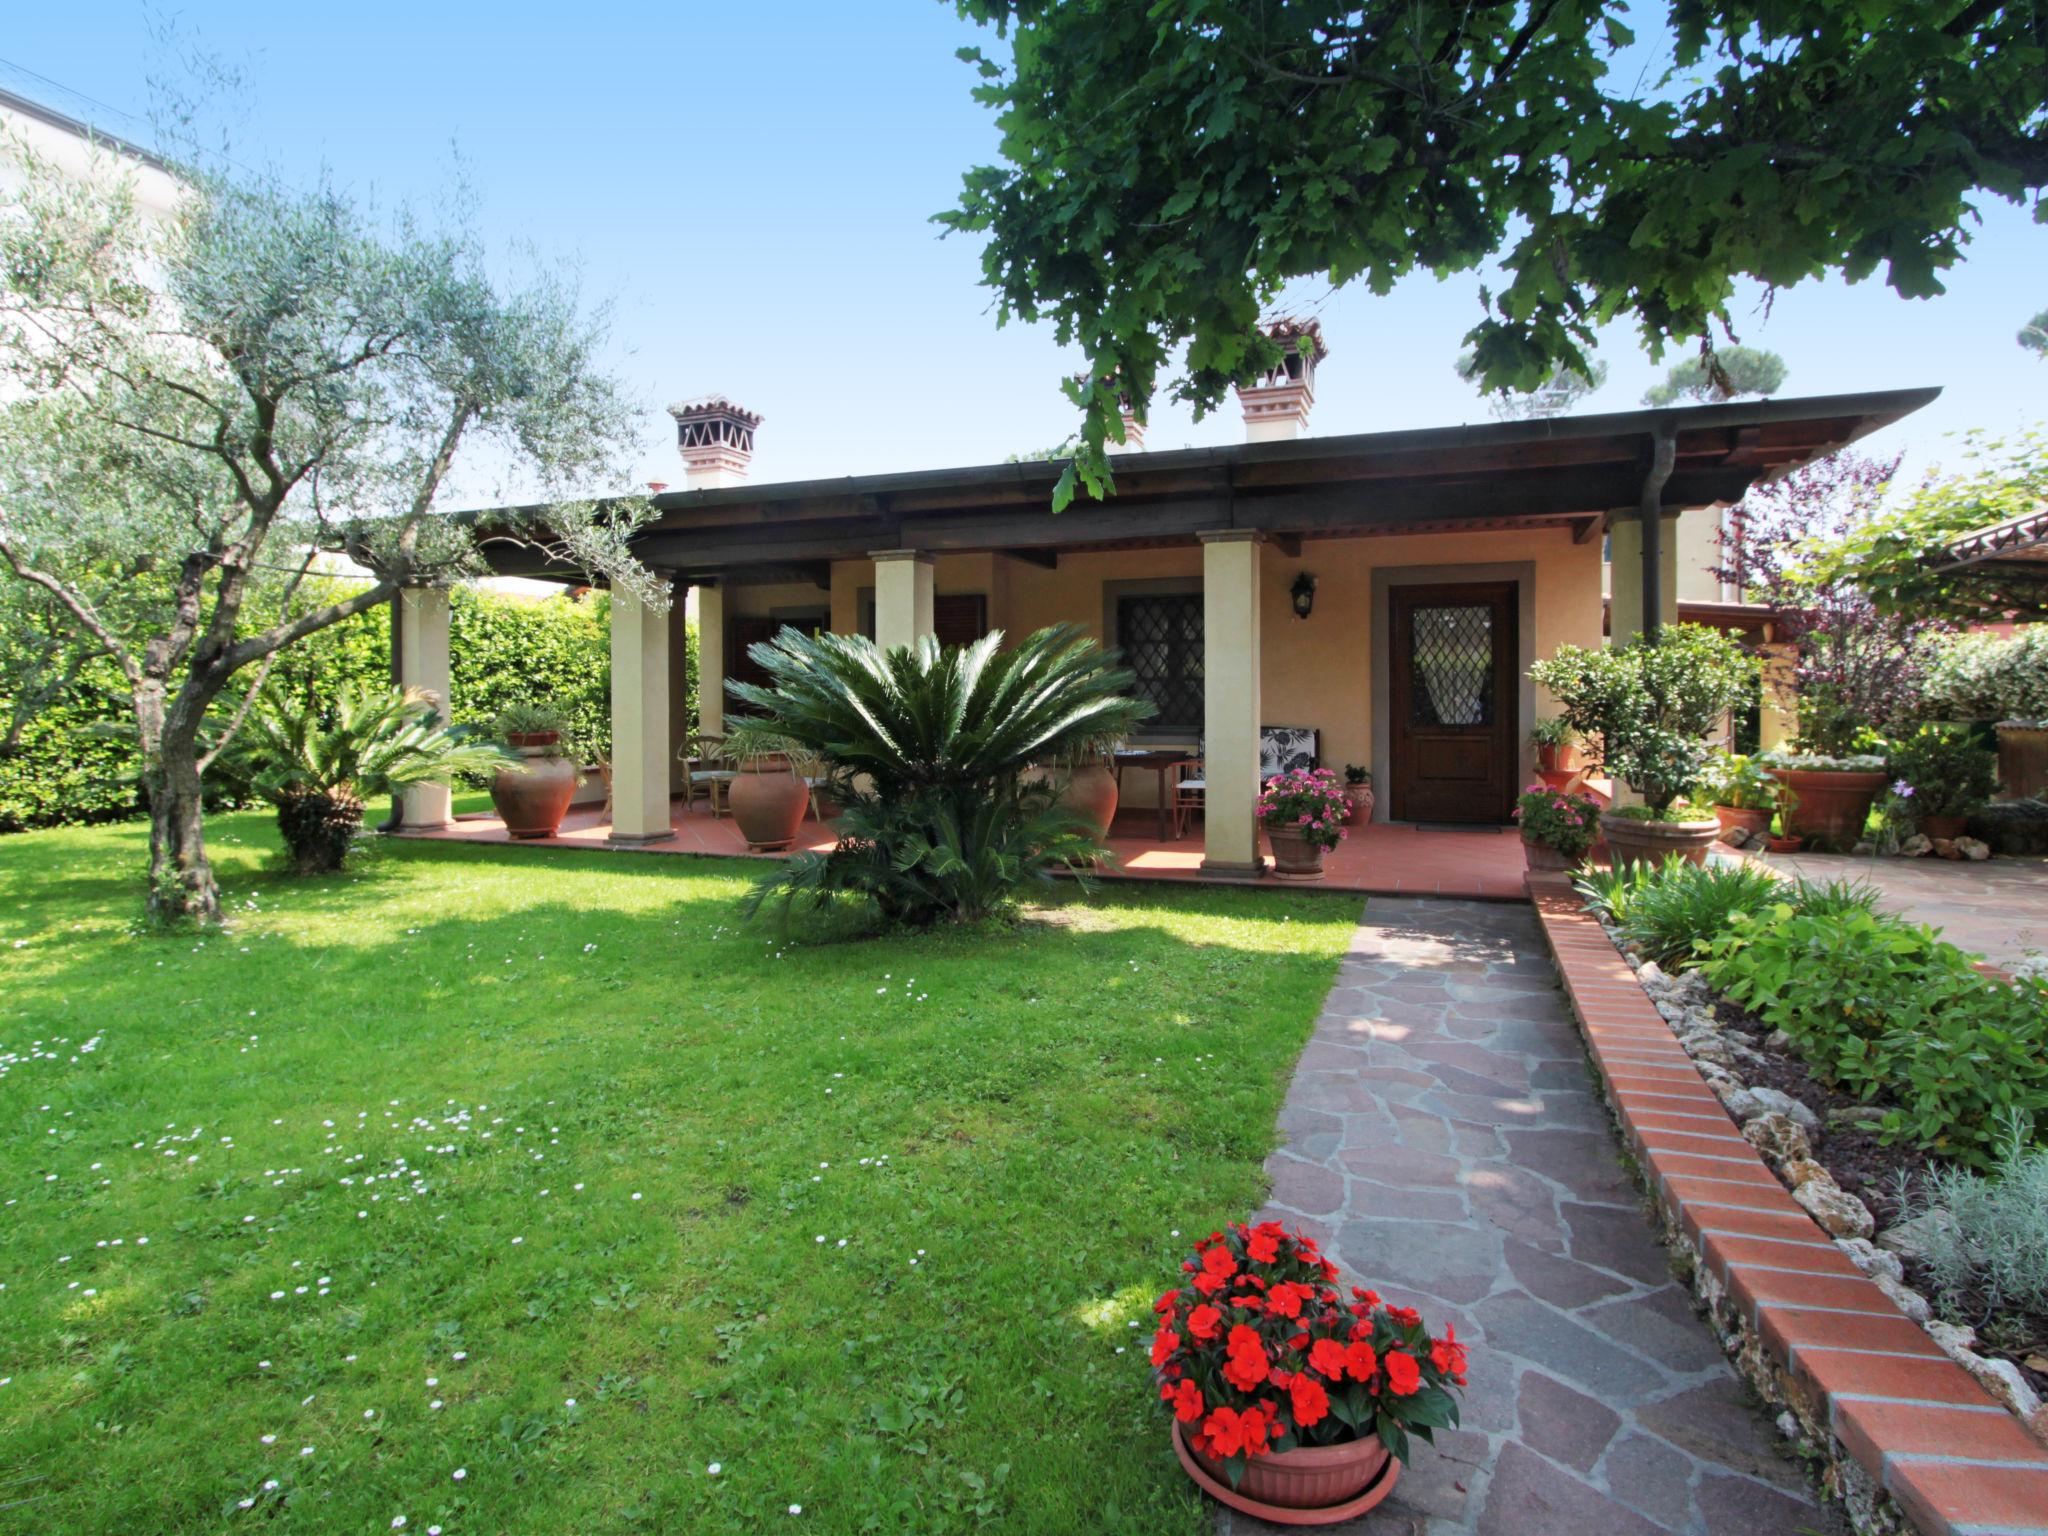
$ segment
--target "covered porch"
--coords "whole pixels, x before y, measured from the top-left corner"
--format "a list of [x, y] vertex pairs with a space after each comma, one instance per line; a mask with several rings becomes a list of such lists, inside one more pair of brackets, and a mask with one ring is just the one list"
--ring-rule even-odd
[[[1510, 829], [1492, 827], [1452, 830], [1379, 823], [1352, 828], [1352, 836], [1326, 860], [1327, 878], [1318, 885], [1295, 888], [1336, 892], [1494, 900], [1524, 900], [1524, 861], [1518, 836]], [[1151, 811], [1121, 812], [1108, 842], [1112, 858], [1096, 872], [1104, 880], [1183, 882], [1217, 878], [1203, 871], [1204, 845], [1198, 831], [1180, 839], [1160, 838]], [[555, 838], [513, 841], [498, 818], [487, 812], [459, 815], [442, 827], [409, 829], [403, 835], [443, 841], [528, 848], [604, 849], [618, 846], [600, 804], [574, 807]], [[714, 817], [701, 800], [688, 809], [679, 798], [670, 805], [670, 837], [631, 845], [646, 853], [765, 859], [784, 859], [788, 854], [750, 852], [731, 817]], [[792, 851], [829, 849], [835, 840], [829, 826], [807, 817]], [[1259, 877], [1246, 873], [1230, 883], [1250, 883]]]
[[[1369, 769], [1376, 791], [1375, 821], [1332, 862], [1345, 889], [1503, 896], [1520, 890], [1520, 855], [1508, 827], [1515, 794], [1534, 774], [1528, 731], [1543, 710], [1526, 669], [1561, 645], [1603, 641], [1602, 543], [1613, 542], [1612, 626], [1619, 637], [1677, 617], [1674, 520], [1685, 509], [1736, 501], [1756, 479], [1811, 460], [1921, 406], [1933, 391], [1897, 391], [1338, 437], [1251, 441], [1238, 447], [1119, 455], [1114, 498], [1051, 511], [1059, 463], [1035, 462], [755, 486], [742, 482], [759, 419], [720, 397], [673, 407], [692, 488], [655, 497], [659, 517], [633, 536], [635, 554], [674, 584], [666, 609], [613, 595], [611, 819], [583, 812], [563, 830], [570, 844], [741, 852], [728, 824], [673, 808], [689, 768], [724, 736], [728, 680], [761, 680], [747, 648], [789, 626], [869, 636], [886, 645], [1072, 625], [1121, 652], [1157, 716], [1133, 745], [1189, 760], [1174, 776], [1125, 775], [1118, 851], [1130, 876], [1256, 880], [1267, 872], [1253, 806], [1277, 739], [1325, 767]], [[400, 680], [447, 698], [447, 608], [443, 593], [405, 592], [397, 611]], [[429, 835], [489, 836], [488, 827], [453, 822], [445, 790], [409, 790], [401, 825]], [[501, 574], [580, 581], [528, 541], [485, 545]], [[1196, 779], [1202, 805], [1184, 841], [1159, 834], [1158, 798], [1185, 798], [1176, 780]], [[685, 594], [698, 628], [695, 715], [686, 712]], [[1299, 380], [1266, 388], [1304, 413]]]

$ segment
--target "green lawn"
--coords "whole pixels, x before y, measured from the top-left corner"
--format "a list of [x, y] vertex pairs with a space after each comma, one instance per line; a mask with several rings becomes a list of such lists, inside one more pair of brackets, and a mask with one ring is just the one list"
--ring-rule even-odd
[[1013, 932], [796, 944], [737, 919], [749, 865], [694, 859], [375, 843], [346, 878], [298, 883], [276, 874], [267, 817], [219, 817], [213, 839], [237, 927], [203, 941], [137, 932], [144, 831], [128, 826], [0, 838], [0, 1530], [91, 1536], [219, 1531], [533, 1533], [690, 1530], [1200, 1532], [1206, 1516], [1173, 1462], [1146, 1378], [1149, 1307], [1194, 1235], [1255, 1208], [1282, 1088], [1359, 910], [1356, 901], [1268, 892], [1124, 889], [1039, 910]]

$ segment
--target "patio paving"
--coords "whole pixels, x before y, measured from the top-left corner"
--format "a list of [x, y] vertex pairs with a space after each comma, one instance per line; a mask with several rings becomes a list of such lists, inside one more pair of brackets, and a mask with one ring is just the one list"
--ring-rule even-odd
[[[1379, 823], [1352, 829], [1352, 836], [1326, 859], [1327, 878], [1314, 888], [1355, 893], [1441, 896], [1490, 901], [1525, 901], [1524, 862], [1519, 836], [1512, 828], [1447, 829]], [[1181, 839], [1158, 839], [1155, 812], [1141, 810], [1116, 817], [1109, 844], [1117, 862], [1102, 872], [1107, 879], [1199, 881], [1203, 847], [1199, 825]], [[670, 817], [675, 839], [629, 851], [743, 857], [782, 857], [749, 853], [731, 818], [715, 818], [700, 806], [686, 811], [676, 804]], [[609, 826], [598, 808], [572, 811], [556, 837], [520, 844], [541, 847], [606, 848]], [[486, 813], [462, 817], [450, 829], [402, 834], [426, 839], [503, 844], [511, 842], [498, 818]], [[816, 820], [806, 819], [797, 839], [798, 848], [830, 848], [833, 835]], [[1240, 880], [1222, 883], [1254, 885], [1281, 883]]]
[[[1370, 904], [1291, 1084], [1281, 1121], [1287, 1144], [1268, 1161], [1275, 1188], [1267, 1213], [1315, 1233], [1358, 1282], [1422, 1310], [1434, 1328], [1450, 1321], [1475, 1346], [1462, 1426], [1419, 1452], [1386, 1505], [1339, 1530], [1358, 1536], [1643, 1536], [1660, 1531], [1687, 1536], [1837, 1536], [1848, 1529], [1836, 1510], [1820, 1503], [1674, 1278], [1620, 1155], [1531, 911], [1508, 905], [1394, 899]], [[1260, 1521], [1223, 1511], [1222, 1536], [1276, 1530]]]
[[2048, 950], [2048, 858], [2001, 857], [1979, 862], [1842, 855], [1762, 855], [1763, 862], [1790, 875], [1824, 881], [1848, 877], [1867, 880], [1879, 887], [1884, 905], [1911, 919], [1943, 929], [1948, 940], [2005, 967]]

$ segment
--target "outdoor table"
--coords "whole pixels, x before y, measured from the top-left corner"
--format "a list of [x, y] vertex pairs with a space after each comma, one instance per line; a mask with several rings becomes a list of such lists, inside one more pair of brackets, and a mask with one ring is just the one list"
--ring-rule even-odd
[[1123, 770], [1127, 767], [1154, 770], [1156, 777], [1158, 802], [1157, 811], [1157, 841], [1169, 841], [1168, 827], [1172, 814], [1168, 793], [1168, 776], [1170, 772], [1198, 761], [1190, 750], [1183, 748], [1122, 749], [1115, 753], [1115, 769], [1120, 794]]

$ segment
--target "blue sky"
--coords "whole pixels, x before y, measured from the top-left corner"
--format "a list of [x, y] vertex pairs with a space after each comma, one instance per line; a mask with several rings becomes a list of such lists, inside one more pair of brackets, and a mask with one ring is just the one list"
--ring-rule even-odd
[[[586, 3], [576, 6], [360, 3], [344, 8], [190, 0], [180, 27], [249, 69], [253, 91], [236, 156], [307, 174], [325, 162], [345, 184], [430, 211], [448, 185], [452, 146], [459, 145], [493, 246], [522, 241], [581, 263], [589, 291], [616, 302], [619, 363], [652, 407], [640, 478], [680, 479], [663, 403], [718, 390], [764, 413], [754, 478], [782, 479], [984, 462], [1061, 440], [1073, 424], [1057, 380], [1074, 366], [1045, 327], [996, 329], [972, 242], [939, 237], [928, 216], [951, 203], [963, 168], [994, 155], [995, 133], [953, 51], [977, 33], [934, 0], [747, 5]], [[1876, 282], [1808, 284], [1779, 296], [1767, 318], [1753, 294], [1736, 311], [1743, 340], [1777, 349], [1789, 362], [1787, 395], [1939, 383], [1943, 400], [1885, 437], [1922, 465], [1945, 455], [1948, 434], [1971, 425], [2006, 430], [2048, 417], [2048, 366], [2014, 345], [2014, 332], [2048, 301], [2048, 229], [1988, 198], [1972, 254], [1941, 299], [1907, 303]], [[1316, 433], [1396, 429], [1485, 419], [1485, 406], [1451, 371], [1461, 334], [1478, 316], [1477, 279], [1414, 277], [1387, 297], [1306, 287], [1298, 297], [1321, 316], [1333, 354], [1319, 375]], [[148, 76], [161, 66], [140, 9], [116, 5], [19, 7], [0, 45], [0, 84], [140, 138]], [[1584, 409], [1630, 409], [1659, 371], [1618, 331], [1603, 348], [1611, 379]], [[1227, 443], [1242, 437], [1234, 406], [1199, 422], [1166, 406], [1155, 407], [1150, 446]]]

